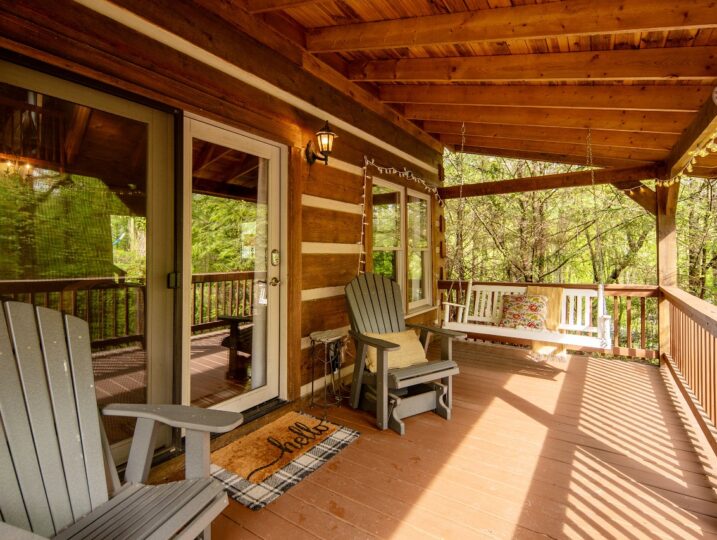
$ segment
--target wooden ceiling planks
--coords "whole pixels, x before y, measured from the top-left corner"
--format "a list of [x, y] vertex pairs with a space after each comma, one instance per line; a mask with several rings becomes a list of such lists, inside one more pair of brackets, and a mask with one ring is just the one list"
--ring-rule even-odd
[[[537, 0], [317, 0], [313, 2], [296, 2], [279, 13], [304, 30], [306, 51], [332, 67], [450, 147], [454, 145], [462, 123], [466, 121], [466, 133], [472, 137], [470, 151], [581, 163], [576, 153], [583, 145], [588, 128], [592, 129], [594, 146], [611, 147], [602, 163], [631, 163], [636, 156], [664, 159], [679, 152], [676, 143], [690, 137], [686, 132], [717, 82], [717, 11], [713, 0], [602, 0], [541, 1]], [[700, 174], [717, 177], [717, 161], [707, 160], [699, 167]], [[268, 3], [288, 0], [251, 0]]]

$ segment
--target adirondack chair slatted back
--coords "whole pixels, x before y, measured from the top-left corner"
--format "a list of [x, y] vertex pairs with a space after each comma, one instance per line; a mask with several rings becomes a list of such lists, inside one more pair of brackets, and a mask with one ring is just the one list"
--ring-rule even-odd
[[17, 302], [5, 302], [0, 310], [0, 476], [3, 480], [0, 490], [0, 514], [4, 522], [50, 537], [109, 499], [102, 453], [101, 436], [92, 369], [89, 330], [86, 322], [50, 309]]
[[370, 273], [365, 273], [354, 278], [346, 287], [346, 296], [349, 309], [349, 316], [352, 329], [360, 334], [371, 333], [388, 333], [404, 331], [406, 329], [402, 304], [402, 297], [400, 288], [397, 283], [385, 277]]
[[513, 294], [523, 294], [527, 291], [525, 287], [492, 285], [471, 285], [468, 291], [467, 298], [468, 309], [466, 309], [464, 315], [466, 323], [498, 324], [502, 318], [503, 300], [503, 296]]

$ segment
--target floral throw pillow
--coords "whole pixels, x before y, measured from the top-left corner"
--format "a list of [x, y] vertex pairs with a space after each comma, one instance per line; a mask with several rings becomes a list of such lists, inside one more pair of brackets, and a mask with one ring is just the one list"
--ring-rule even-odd
[[505, 295], [502, 297], [503, 305], [502, 318], [499, 326], [519, 329], [544, 330], [546, 326], [547, 304], [548, 300], [546, 296], [538, 295]]

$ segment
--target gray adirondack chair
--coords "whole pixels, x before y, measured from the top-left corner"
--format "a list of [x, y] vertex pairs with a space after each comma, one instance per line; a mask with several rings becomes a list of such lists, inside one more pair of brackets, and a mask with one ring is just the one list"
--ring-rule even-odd
[[[229, 504], [220, 484], [209, 477], [209, 432], [227, 432], [243, 422], [239, 414], [168, 405], [112, 405], [104, 408], [104, 414], [138, 418], [125, 476], [126, 484], [121, 487], [97, 409], [92, 369], [88, 324], [81, 319], [45, 308], [17, 302], [4, 302], [0, 310], [0, 538], [191, 538], [209, 535], [209, 524]], [[149, 471], [158, 423], [186, 429], [187, 480], [154, 486], [143, 485]]]
[[[352, 407], [375, 411], [379, 429], [391, 428], [402, 436], [405, 432], [405, 424], [402, 419], [424, 412], [431, 411], [446, 419], [450, 419], [452, 394], [452, 376], [458, 374], [458, 367], [452, 359], [452, 340], [466, 334], [441, 328], [405, 323], [401, 290], [397, 283], [385, 277], [369, 273], [365, 273], [353, 279], [345, 288], [351, 328], [350, 334], [356, 341], [357, 347], [350, 401]], [[388, 369], [387, 353], [401, 347], [388, 341], [364, 335], [368, 333], [389, 333], [405, 331], [408, 327], [420, 330], [420, 341], [426, 349], [431, 333], [442, 337], [442, 360], [419, 364], [403, 368]], [[364, 368], [368, 346], [377, 349], [377, 371], [375, 375]]]

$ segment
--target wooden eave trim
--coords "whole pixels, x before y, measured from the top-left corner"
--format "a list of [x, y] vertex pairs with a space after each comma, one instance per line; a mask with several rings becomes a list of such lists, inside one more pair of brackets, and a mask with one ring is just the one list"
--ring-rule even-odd
[[691, 158], [691, 153], [702, 145], [705, 139], [713, 134], [717, 131], [717, 86], [702, 106], [693, 120], [674, 145], [666, 162], [666, 177], [671, 178], [679, 174], [687, 164]]
[[[306, 51], [303, 36], [300, 44], [293, 41], [279, 31], [268, 21], [252, 14], [241, 7], [216, 0], [196, 0], [195, 2], [260, 43], [279, 53], [308, 73], [330, 85], [341, 93], [377, 114], [439, 153], [443, 152], [443, 146], [431, 136], [411, 122], [404, 118], [394, 109], [385, 104], [372, 94], [351, 81], [333, 67]], [[288, 24], [283, 18], [281, 22]]]
[[[568, 2], [557, 2], [480, 10], [343, 25], [337, 25], [314, 29], [307, 32], [308, 49], [313, 52], [331, 52], [398, 48], [522, 39], [542, 39], [570, 36], [689, 29], [693, 30], [717, 25], [717, 15], [713, 0], [606, 0], [572, 0]], [[272, 0], [265, 0], [264, 4], [271, 4]]]
[[[593, 184], [593, 176], [590, 171], [579, 171], [569, 173], [487, 182], [457, 186], [439, 188], [439, 194], [443, 200], [462, 197], [468, 197], [514, 193], [526, 192], [543, 190], [589, 186]], [[632, 182], [656, 178], [659, 170], [655, 164], [641, 166], [594, 170], [594, 184], [600, 184], [627, 182]]]
[[107, 0], [74, 0], [79, 4], [112, 20], [218, 70], [236, 79], [262, 91], [317, 118], [326, 119], [335, 127], [352, 134], [369, 143], [383, 148], [387, 151], [424, 170], [437, 174], [437, 167], [414, 156], [408, 152], [394, 146], [378, 137], [359, 128], [337, 116], [324, 110], [280, 87], [275, 85], [227, 60], [144, 18], [125, 8], [119, 6]]

